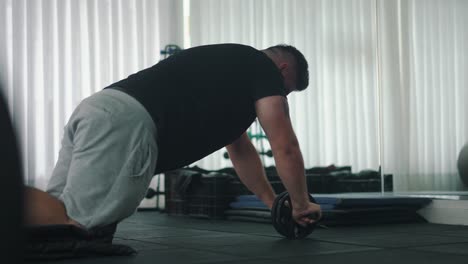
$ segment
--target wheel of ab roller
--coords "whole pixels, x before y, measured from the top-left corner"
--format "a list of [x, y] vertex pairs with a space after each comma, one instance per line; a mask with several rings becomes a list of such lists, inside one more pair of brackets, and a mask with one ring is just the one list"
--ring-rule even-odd
[[[308, 236], [316, 228], [317, 222], [306, 227], [301, 226], [294, 221], [292, 214], [291, 200], [287, 192], [283, 192], [277, 196], [273, 204], [271, 212], [272, 219], [272, 223], [277, 232], [285, 237], [289, 239], [302, 239]], [[310, 201], [314, 203], [316, 202], [314, 198], [310, 194], [309, 196]]]

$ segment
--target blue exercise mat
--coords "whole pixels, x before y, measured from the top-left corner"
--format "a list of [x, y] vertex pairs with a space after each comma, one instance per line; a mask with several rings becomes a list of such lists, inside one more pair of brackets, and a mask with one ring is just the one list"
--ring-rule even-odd
[[[377, 194], [314, 194], [314, 198], [318, 204], [320, 204], [323, 210], [334, 209], [357, 208], [367, 208], [387, 206], [399, 206], [415, 208], [421, 208], [431, 202], [431, 199], [427, 198], [422, 198], [384, 195], [384, 196]], [[268, 208], [254, 195], [242, 195], [235, 198], [237, 200], [229, 205], [233, 208]]]
[[[363, 193], [359, 194], [353, 193], [347, 194], [316, 194], [312, 196], [321, 207], [323, 215], [321, 223], [328, 226], [339, 225], [353, 225], [366, 224], [389, 223], [420, 222], [425, 221], [422, 217], [417, 214], [417, 210], [431, 202], [430, 198], [409, 197], [389, 195], [382, 195], [378, 193]], [[243, 195], [237, 197], [235, 202], [230, 203], [231, 209], [224, 211], [227, 219], [242, 221], [261, 222], [267, 222], [271, 221], [270, 210], [254, 195]]]
[[[256, 210], [254, 209], [263, 210], [269, 210], [267, 206], [262, 202], [260, 200], [256, 201], [251, 200], [253, 201], [239, 201], [230, 203], [230, 207], [234, 209], [251, 209]], [[323, 211], [324, 210], [330, 210], [335, 208], [335, 205], [329, 204], [320, 204]]]
[[[336, 204], [337, 200], [336, 198], [330, 197], [323, 197], [317, 196], [319, 195], [313, 195], [316, 201], [320, 204]], [[256, 195], [241, 195], [237, 197], [236, 196], [236, 201], [239, 202], [253, 202], [253, 201], [257, 202], [261, 202]], [[318, 201], [317, 199], [318, 197], [319, 199]]]

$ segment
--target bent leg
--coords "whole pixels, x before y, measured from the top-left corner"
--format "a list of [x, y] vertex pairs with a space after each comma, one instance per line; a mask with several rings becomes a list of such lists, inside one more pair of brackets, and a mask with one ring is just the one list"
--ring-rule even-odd
[[[133, 98], [119, 91], [105, 90], [84, 100], [67, 125], [66, 132], [70, 139], [70, 149], [64, 152], [66, 166], [60, 171], [58, 179], [49, 185], [48, 192], [56, 197], [64, 204], [68, 216], [84, 227], [89, 228], [106, 225], [118, 222], [131, 215], [144, 197], [156, 167], [157, 157], [156, 131], [154, 123], [144, 108]], [[61, 175], [66, 173], [65, 181]]]
[[66, 224], [78, 225], [76, 222], [69, 218], [66, 212], [64, 204], [61, 201], [49, 194], [40, 190], [30, 187], [25, 186], [25, 206], [24, 210], [25, 214], [25, 223], [27, 226], [36, 225]]

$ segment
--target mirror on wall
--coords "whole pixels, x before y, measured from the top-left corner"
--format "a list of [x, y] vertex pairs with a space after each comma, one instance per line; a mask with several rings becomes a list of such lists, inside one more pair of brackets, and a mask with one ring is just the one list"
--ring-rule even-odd
[[468, 110], [465, 100], [468, 95], [467, 87], [468, 79], [465, 75], [468, 58], [468, 54], [464, 51], [468, 34], [464, 28], [468, 20], [463, 13], [468, 7], [468, 3], [453, 1], [399, 1], [377, 1], [381, 5], [379, 22], [381, 85], [382, 140], [383, 174], [393, 174], [394, 191], [398, 193], [447, 194], [468, 190], [457, 168], [457, 161], [464, 145], [468, 142], [468, 130], [466, 114]]

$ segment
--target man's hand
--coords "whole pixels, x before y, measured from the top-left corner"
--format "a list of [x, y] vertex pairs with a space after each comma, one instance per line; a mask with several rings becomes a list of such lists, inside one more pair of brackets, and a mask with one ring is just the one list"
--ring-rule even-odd
[[271, 96], [260, 99], [256, 102], [256, 108], [257, 116], [269, 140], [275, 161], [277, 171], [290, 197], [293, 210], [293, 216], [297, 223], [307, 225], [311, 220], [303, 216], [313, 213], [320, 213], [320, 208], [318, 205], [309, 203], [309, 193], [307, 189], [307, 185], [303, 158], [300, 150], [299, 143], [294, 132], [289, 115], [287, 99], [281, 96]]
[[305, 227], [306, 226], [315, 223], [322, 218], [322, 214], [320, 205], [313, 203], [310, 202], [302, 208], [293, 208], [292, 213], [292, 215], [295, 221], [300, 225]]

